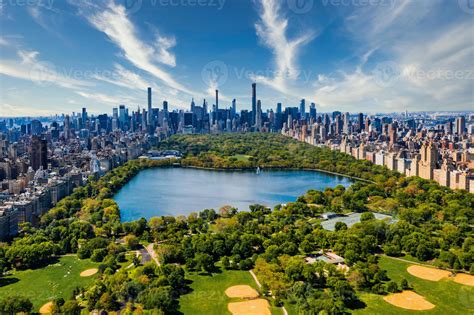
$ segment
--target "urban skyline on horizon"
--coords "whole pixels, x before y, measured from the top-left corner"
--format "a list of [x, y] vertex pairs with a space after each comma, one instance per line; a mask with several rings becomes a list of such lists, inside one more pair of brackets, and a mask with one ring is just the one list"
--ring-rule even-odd
[[[23, 6], [16, 1], [3, 1], [0, 10], [0, 75], [1, 95], [0, 117], [34, 117], [75, 112], [85, 106], [92, 113], [107, 113], [124, 103], [128, 108], [146, 107], [144, 91], [151, 86], [158, 101], [154, 107], [167, 100], [173, 109], [188, 109], [192, 99], [201, 102], [205, 97], [212, 107], [214, 90], [219, 89], [221, 104], [228, 108], [234, 98], [240, 108], [251, 110], [253, 103], [249, 88], [252, 82], [258, 82], [262, 110], [273, 108], [280, 102], [285, 106], [297, 106], [303, 97], [309, 103], [314, 102], [321, 112], [341, 111], [348, 112], [381, 113], [446, 111], [470, 111], [474, 102], [474, 39], [465, 30], [472, 27], [474, 16], [468, 7], [448, 1], [417, 2], [405, 0], [380, 1], [379, 5], [343, 5], [335, 1], [303, 1], [304, 6], [295, 6], [295, 1], [260, 0], [253, 3], [240, 1], [223, 1], [197, 7], [166, 5], [161, 1], [107, 1], [99, 4], [88, 1], [45, 2], [37, 0]], [[200, 23], [201, 19], [215, 23]]]

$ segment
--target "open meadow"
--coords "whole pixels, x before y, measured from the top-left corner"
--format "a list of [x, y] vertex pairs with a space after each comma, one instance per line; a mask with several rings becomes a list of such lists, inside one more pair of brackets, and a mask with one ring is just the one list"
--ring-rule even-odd
[[[228, 303], [243, 301], [238, 298], [230, 298], [226, 295], [225, 291], [230, 287], [238, 285], [247, 285], [257, 290], [257, 285], [248, 271], [230, 270], [224, 270], [221, 272], [210, 275], [195, 272], [186, 274], [186, 278], [193, 282], [190, 284], [191, 292], [180, 297], [179, 302], [180, 306], [179, 311], [184, 314], [203, 315], [214, 315], [231, 314], [228, 309]], [[271, 309], [272, 314], [282, 314], [281, 309], [273, 307]]]
[[55, 263], [40, 269], [19, 271], [15, 271], [8, 275], [0, 278], [0, 298], [8, 295], [21, 294], [29, 298], [33, 304], [33, 310], [38, 311], [41, 306], [55, 298], [61, 297], [68, 300], [76, 287], [82, 287], [86, 288], [92, 284], [98, 273], [85, 277], [80, 275], [83, 271], [95, 268], [99, 265], [87, 259], [82, 261], [74, 255], [62, 257]]
[[382, 256], [380, 259], [380, 267], [388, 271], [388, 276], [398, 283], [404, 278], [408, 280], [409, 285], [413, 288], [415, 292], [424, 297], [428, 301], [435, 305], [434, 309], [423, 311], [412, 311], [396, 307], [385, 301], [383, 296], [372, 294], [360, 294], [362, 300], [367, 304], [366, 308], [354, 311], [353, 314], [412, 314], [416, 313], [431, 314], [474, 314], [474, 287], [466, 285], [459, 284], [450, 279], [444, 279], [437, 281], [430, 281], [419, 278], [407, 272], [407, 268], [413, 264], [394, 259], [389, 257]]

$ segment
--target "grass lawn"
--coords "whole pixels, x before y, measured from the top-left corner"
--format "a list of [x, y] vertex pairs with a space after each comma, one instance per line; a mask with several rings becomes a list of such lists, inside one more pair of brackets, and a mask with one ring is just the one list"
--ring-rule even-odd
[[[180, 306], [179, 311], [184, 314], [201, 315], [210, 315], [215, 314], [217, 315], [230, 314], [227, 308], [228, 302], [241, 301], [240, 299], [234, 299], [228, 298], [225, 294], [225, 290], [229, 287], [236, 285], [248, 285], [256, 289], [257, 287], [252, 277], [248, 271], [224, 270], [220, 273], [214, 273], [211, 275], [206, 275], [195, 273], [188, 273], [185, 277], [193, 282], [190, 285], [192, 292], [181, 296], [179, 302]], [[272, 314], [283, 314], [279, 308], [272, 308]]]
[[75, 287], [87, 287], [94, 281], [96, 275], [88, 277], [80, 277], [80, 273], [87, 269], [96, 267], [99, 265], [87, 259], [82, 261], [75, 256], [62, 256], [57, 263], [50, 265], [41, 269], [20, 271], [15, 272], [0, 279], [0, 298], [8, 295], [19, 294], [29, 297], [34, 306], [34, 310], [38, 311], [41, 306], [46, 303], [57, 297], [62, 297], [67, 300], [71, 295]]
[[249, 155], [236, 154], [238, 155], [233, 155], [232, 157], [237, 159], [237, 161], [248, 161], [250, 157], [253, 157]]
[[364, 294], [360, 295], [362, 300], [367, 304], [366, 308], [352, 312], [355, 314], [409, 314], [417, 313], [430, 314], [474, 314], [474, 287], [459, 284], [447, 279], [436, 282], [421, 279], [409, 274], [406, 270], [411, 264], [400, 261], [387, 257], [380, 257], [380, 267], [388, 271], [388, 276], [399, 284], [403, 278], [407, 279], [410, 285], [415, 292], [423, 296], [430, 302], [436, 305], [434, 309], [427, 311], [411, 311], [402, 309], [394, 306], [384, 301], [382, 296], [371, 294]]

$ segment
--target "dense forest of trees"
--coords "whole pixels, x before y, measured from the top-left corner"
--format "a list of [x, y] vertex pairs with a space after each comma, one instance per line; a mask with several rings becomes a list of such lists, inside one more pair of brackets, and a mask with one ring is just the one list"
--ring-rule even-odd
[[[23, 225], [19, 238], [0, 247], [0, 267], [4, 272], [12, 269], [39, 268], [49, 263], [54, 256], [76, 252], [80, 258], [89, 258], [100, 263], [101, 275], [92, 288], [81, 288], [77, 290], [89, 309], [132, 310], [138, 304], [145, 308], [167, 313], [176, 310], [178, 297], [186, 291], [185, 270], [212, 272], [219, 266], [227, 269], [254, 270], [263, 285], [262, 294], [273, 293], [275, 303], [293, 303], [304, 314], [315, 314], [323, 310], [330, 314], [338, 314], [361, 305], [356, 292], [364, 291], [383, 294], [408, 287], [406, 280], [399, 284], [391, 281], [377, 263], [377, 254], [396, 256], [408, 254], [422, 261], [431, 261], [441, 267], [474, 273], [474, 238], [472, 232], [474, 213], [474, 195], [463, 191], [453, 191], [436, 183], [418, 178], [407, 178], [383, 168], [328, 149], [318, 148], [275, 134], [227, 134], [229, 135], [176, 136], [161, 144], [159, 149], [179, 149], [185, 154], [180, 163], [184, 166], [236, 169], [260, 167], [277, 168], [319, 169], [362, 178], [347, 189], [341, 186], [327, 188], [323, 191], [311, 190], [291, 203], [271, 209], [257, 204], [240, 212], [229, 206], [217, 210], [209, 209], [183, 217], [166, 216], [121, 223], [119, 208], [112, 198], [113, 194], [141, 170], [150, 167], [171, 167], [176, 161], [159, 161], [141, 160], [131, 161], [96, 180], [91, 178], [86, 186], [78, 189], [43, 216], [39, 228]], [[162, 265], [147, 264], [141, 267], [137, 260], [133, 272], [117, 271], [126, 251], [135, 248], [140, 241], [159, 243], [156, 250]], [[336, 231], [323, 230], [316, 216], [327, 211], [363, 213], [360, 223], [349, 228], [343, 224], [336, 225]], [[344, 257], [350, 270], [347, 274], [326, 263], [305, 264], [304, 255], [330, 249]], [[390, 213], [396, 217], [397, 223], [391, 224], [375, 219], [371, 211]], [[68, 301], [56, 301], [55, 306], [59, 313], [66, 308], [78, 310], [75, 298]], [[28, 303], [17, 296], [15, 302], [22, 312]], [[11, 309], [7, 299], [0, 303], [0, 308]]]

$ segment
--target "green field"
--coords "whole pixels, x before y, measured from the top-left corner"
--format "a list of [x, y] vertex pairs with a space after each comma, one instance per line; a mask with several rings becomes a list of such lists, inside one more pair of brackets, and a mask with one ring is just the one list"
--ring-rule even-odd
[[474, 287], [459, 284], [447, 279], [436, 282], [421, 279], [409, 274], [406, 270], [411, 264], [400, 261], [387, 257], [380, 257], [380, 264], [381, 268], [387, 270], [390, 278], [398, 283], [404, 278], [408, 280], [409, 284], [413, 288], [415, 292], [423, 296], [430, 302], [436, 305], [434, 309], [427, 311], [409, 311], [394, 306], [384, 301], [382, 296], [371, 294], [364, 294], [360, 295], [362, 300], [367, 304], [366, 308], [352, 312], [356, 314], [422, 314], [474, 314]]
[[75, 287], [87, 287], [93, 282], [96, 276], [86, 277], [80, 277], [80, 273], [87, 269], [97, 267], [98, 263], [94, 263], [89, 260], [81, 260], [74, 256], [62, 256], [57, 263], [47, 266], [41, 269], [20, 271], [14, 272], [0, 279], [0, 298], [8, 295], [19, 294], [26, 296], [30, 299], [33, 304], [36, 311], [44, 304], [59, 296], [65, 299], [69, 299]]
[[249, 160], [252, 156], [248, 155], [236, 154], [238, 155], [234, 155], [230, 157], [237, 159], [237, 161], [245, 161], [245, 162]]
[[[256, 289], [257, 287], [252, 277], [248, 271], [223, 270], [223, 272], [210, 275], [206, 275], [195, 273], [188, 273], [186, 278], [192, 281], [190, 286], [193, 291], [180, 297], [179, 304], [180, 304], [179, 311], [184, 314], [201, 315], [209, 315], [216, 314], [216, 315], [231, 314], [227, 309], [228, 302], [241, 301], [238, 299], [230, 299], [225, 294], [225, 290], [229, 287], [236, 285], [248, 285]], [[272, 308], [272, 314], [283, 314], [279, 308]]]

